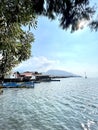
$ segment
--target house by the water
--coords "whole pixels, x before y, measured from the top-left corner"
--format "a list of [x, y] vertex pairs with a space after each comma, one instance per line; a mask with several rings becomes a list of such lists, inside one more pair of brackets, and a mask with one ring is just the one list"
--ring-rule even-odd
[[15, 72], [10, 75], [10, 78], [13, 79], [29, 79], [36, 80], [36, 77], [42, 75], [41, 73], [35, 72], [26, 71], [21, 73], [19, 72]]

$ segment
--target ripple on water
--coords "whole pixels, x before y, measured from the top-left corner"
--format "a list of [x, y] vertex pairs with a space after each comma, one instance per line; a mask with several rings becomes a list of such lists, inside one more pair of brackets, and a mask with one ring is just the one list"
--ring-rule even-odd
[[75, 78], [77, 79], [64, 79], [59, 82], [43, 83], [37, 85], [36, 84], [34, 89], [4, 89], [4, 93], [0, 96], [0, 130], [98, 130], [98, 89], [97, 84], [95, 84], [96, 80], [92, 82], [88, 78], [87, 80], [81, 79]]

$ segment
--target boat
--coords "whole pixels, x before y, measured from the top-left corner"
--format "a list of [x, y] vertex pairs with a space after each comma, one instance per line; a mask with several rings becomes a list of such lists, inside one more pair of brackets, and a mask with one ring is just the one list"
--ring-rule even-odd
[[[5, 82], [26, 82], [33, 81], [33, 79], [27, 78], [5, 78], [4, 77], [3, 82], [7, 83]], [[2, 80], [2, 79], [1, 78], [1, 80]]]
[[4, 82], [3, 84], [3, 88], [34, 88], [34, 82], [30, 81], [26, 82]]

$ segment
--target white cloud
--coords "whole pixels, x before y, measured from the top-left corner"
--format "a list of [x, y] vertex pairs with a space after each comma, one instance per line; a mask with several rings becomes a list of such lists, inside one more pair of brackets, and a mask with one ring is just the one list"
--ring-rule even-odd
[[14, 67], [13, 71], [21, 71], [19, 72], [26, 71], [33, 71], [44, 72], [50, 69], [53, 69], [56, 64], [58, 64], [59, 61], [55, 60], [51, 60], [43, 56], [38, 56], [40, 57], [32, 57], [26, 61], [25, 61], [20, 64], [15, 68]]

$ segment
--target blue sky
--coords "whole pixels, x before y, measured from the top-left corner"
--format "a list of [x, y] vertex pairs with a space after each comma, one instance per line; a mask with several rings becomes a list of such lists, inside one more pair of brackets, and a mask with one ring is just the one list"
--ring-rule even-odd
[[14, 69], [16, 71], [37, 71], [41, 72], [46, 71], [50, 69], [58, 69], [63, 70], [77, 74], [78, 74], [83, 76], [85, 71], [87, 73], [88, 77], [98, 77], [98, 32], [91, 31], [88, 27], [86, 27], [83, 29], [82, 30], [80, 29], [77, 31], [73, 33], [70, 32], [70, 29], [66, 30], [62, 30], [62, 29], [63, 28], [59, 27], [59, 23], [57, 20], [53, 21], [51, 21], [48, 19], [44, 17], [39, 17], [38, 20], [38, 24], [36, 30], [32, 29], [31, 30], [35, 37], [35, 41], [36, 42], [32, 43], [32, 57], [26, 61], [21, 63], [21, 64]]

